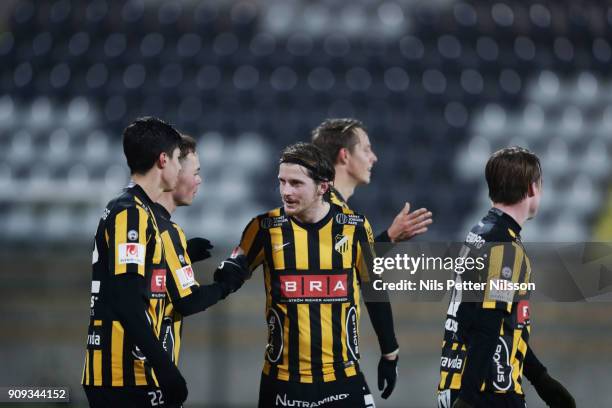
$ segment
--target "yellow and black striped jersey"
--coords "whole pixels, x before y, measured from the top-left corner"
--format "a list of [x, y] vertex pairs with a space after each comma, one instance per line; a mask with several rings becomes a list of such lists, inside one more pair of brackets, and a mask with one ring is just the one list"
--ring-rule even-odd
[[169, 296], [169, 300], [166, 304], [160, 335], [160, 339], [165, 350], [171, 355], [174, 362], [178, 365], [181, 343], [181, 339], [183, 324], [183, 316], [175, 309], [174, 302], [191, 294], [200, 285], [195, 278], [191, 262], [187, 253], [187, 244], [185, 234], [179, 225], [171, 221], [171, 217], [167, 210], [159, 204], [154, 204], [153, 209], [158, 223], [168, 269], [167, 292]]
[[145, 386], [158, 385], [152, 368], [143, 354], [130, 339], [112, 308], [113, 298], [109, 296], [111, 280], [122, 274], [137, 274], [143, 277], [142, 282], [141, 298], [151, 330], [155, 336], [159, 337], [166, 300], [166, 267], [164, 261], [163, 247], [154, 215], [151, 210], [152, 202], [139, 185], [133, 185], [106, 206], [97, 228], [93, 251], [90, 313], [85, 364], [81, 383], [88, 386]]
[[342, 196], [336, 189], [332, 187], [330, 193], [330, 201], [331, 203], [341, 207], [344, 208], [348, 209], [349, 207], [346, 201]]
[[466, 331], [475, 311], [485, 309], [495, 309], [505, 312], [495, 350], [480, 390], [490, 392], [523, 394], [522, 383], [523, 362], [527, 351], [530, 332], [529, 292], [513, 288], [508, 284], [530, 283], [531, 265], [519, 235], [521, 228], [513, 218], [496, 208], [492, 208], [488, 213], [468, 234], [460, 256], [482, 257], [484, 268], [472, 276], [457, 274], [456, 281], [468, 280], [473, 276], [473, 280], [484, 284], [485, 290], [479, 293], [479, 297], [469, 298], [468, 293], [454, 288], [447, 313], [440, 368], [439, 390], [453, 389], [457, 390], [461, 388], [462, 374], [466, 364], [467, 351], [470, 337]]
[[284, 214], [283, 208], [278, 208], [258, 216], [250, 222], [244, 231], [240, 245], [247, 256], [251, 271], [263, 264], [266, 296], [266, 316], [269, 332], [263, 371], [267, 375], [282, 380], [306, 383], [334, 381], [338, 378], [354, 376], [358, 371], [359, 348], [360, 280], [367, 275], [366, 259], [373, 239], [370, 225], [365, 217], [332, 204], [329, 213], [319, 222], [312, 224], [304, 224]]

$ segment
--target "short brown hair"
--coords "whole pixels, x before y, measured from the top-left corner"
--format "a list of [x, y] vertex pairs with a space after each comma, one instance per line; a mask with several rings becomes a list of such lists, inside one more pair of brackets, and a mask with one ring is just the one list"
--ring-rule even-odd
[[[282, 152], [280, 157], [279, 164], [287, 163], [300, 165], [307, 169], [309, 177], [313, 179], [318, 184], [322, 182], [333, 182], [335, 175], [335, 169], [332, 163], [321, 149], [312, 143], [299, 142], [285, 148]], [[325, 200], [329, 200], [331, 192], [331, 187], [324, 195]]]
[[540, 161], [538, 157], [527, 149], [515, 146], [499, 150], [491, 155], [486, 165], [485, 174], [489, 190], [489, 197], [495, 203], [500, 203], [510, 205], [515, 204], [524, 199], [527, 195], [531, 184], [541, 182], [542, 172]]
[[184, 160], [188, 154], [192, 153], [196, 154], [196, 147], [197, 143], [195, 139], [189, 135], [181, 134], [181, 140], [179, 144], [180, 153], [179, 160]]
[[322, 150], [328, 157], [332, 164], [335, 164], [339, 153], [340, 149], [345, 148], [352, 152], [354, 147], [358, 142], [356, 131], [359, 129], [366, 130], [362, 122], [356, 119], [350, 118], [334, 118], [323, 121], [312, 133], [312, 142]]

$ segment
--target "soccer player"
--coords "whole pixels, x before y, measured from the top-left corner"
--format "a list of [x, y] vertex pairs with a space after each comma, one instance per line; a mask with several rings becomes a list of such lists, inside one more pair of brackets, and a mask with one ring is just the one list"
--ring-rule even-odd
[[201, 183], [200, 164], [196, 149], [196, 141], [190, 136], [183, 135], [179, 146], [181, 169], [175, 189], [170, 192], [164, 192], [154, 206], [154, 210], [165, 251], [165, 257], [168, 269], [167, 293], [170, 299], [166, 306], [162, 323], [160, 338], [165, 349], [172, 357], [174, 362], [178, 365], [184, 316], [188, 316], [198, 312], [203, 311], [239, 288], [250, 274], [245, 255], [236, 255], [224, 261], [216, 273], [219, 275], [219, 281], [209, 285], [200, 286], [194, 275], [192, 263], [208, 258], [212, 247], [209, 241], [203, 238], [193, 238], [187, 241], [182, 228], [171, 220], [171, 215], [178, 207], [191, 205]]
[[476, 298], [468, 298], [468, 293], [457, 289], [453, 291], [446, 318], [438, 391], [438, 404], [440, 408], [484, 408], [507, 407], [524, 408], [523, 375], [532, 383], [540, 397], [551, 407], [563, 408], [575, 407], [574, 399], [562, 385], [550, 376], [529, 345], [530, 323], [528, 291], [499, 289], [499, 283], [526, 283], [530, 282], [531, 266], [520, 236], [523, 223], [536, 215], [541, 197], [542, 179], [540, 161], [534, 154], [518, 146], [495, 152], [487, 162], [485, 173], [493, 208], [470, 230], [460, 256], [484, 259], [485, 268], [472, 274], [457, 274], [456, 282], [469, 281], [485, 284], [486, 291]]
[[[347, 119], [328, 119], [321, 123], [312, 133], [312, 142], [323, 150], [335, 167], [335, 178], [331, 193], [331, 202], [348, 209], [348, 201], [358, 186], [370, 183], [371, 170], [378, 159], [372, 149], [368, 135], [363, 124], [359, 120], [346, 118]], [[386, 295], [380, 292], [378, 302], [364, 301], [379, 341], [382, 356], [379, 361], [378, 370], [378, 387], [384, 399], [388, 398], [394, 389], [397, 378], [397, 368], [399, 349], [392, 329], [381, 328], [381, 322], [387, 322], [392, 325], [392, 310], [389, 301], [381, 301], [380, 296]], [[425, 233], [432, 222], [432, 213], [423, 207], [410, 213], [410, 204], [406, 203], [389, 228], [381, 233], [375, 238], [375, 242], [396, 242], [409, 240], [417, 235]]]
[[166, 298], [166, 267], [164, 263], [164, 251], [155, 217], [151, 209], [164, 191], [170, 191], [175, 188], [181, 166], [179, 160], [181, 136], [173, 127], [156, 118], [146, 117], [136, 120], [123, 131], [123, 148], [131, 173], [132, 183], [120, 196], [108, 203], [101, 217], [95, 237], [92, 261], [93, 267], [91, 289], [90, 317], [85, 364], [82, 382], [91, 407], [148, 407], [182, 403], [187, 397], [186, 383], [179, 371], [163, 348], [159, 338]]
[[[280, 159], [278, 178], [283, 206], [257, 216], [246, 227], [240, 245], [247, 256], [251, 271], [263, 264], [266, 295], [266, 317], [269, 331], [259, 395], [259, 408], [286, 406], [374, 407], [374, 401], [359, 367], [358, 325], [360, 313], [360, 285], [363, 278], [368, 275], [366, 260], [374, 237], [367, 219], [349, 209], [332, 204], [328, 200], [335, 169], [321, 150], [309, 143], [299, 143], [285, 148]], [[397, 349], [391, 321], [381, 324], [392, 333], [387, 337], [395, 342], [390, 348]]]
[[[373, 151], [368, 135], [364, 126], [359, 120], [349, 118], [341, 119], [327, 119], [312, 131], [312, 142], [324, 151], [334, 165], [336, 174], [332, 191], [332, 202], [347, 207], [347, 203], [358, 186], [370, 183], [371, 171], [378, 159]], [[376, 238], [376, 242], [398, 242], [408, 240], [417, 235], [425, 233], [432, 222], [432, 213], [423, 207], [410, 213], [410, 203], [406, 203], [404, 208], [397, 215], [389, 228], [379, 234]]]

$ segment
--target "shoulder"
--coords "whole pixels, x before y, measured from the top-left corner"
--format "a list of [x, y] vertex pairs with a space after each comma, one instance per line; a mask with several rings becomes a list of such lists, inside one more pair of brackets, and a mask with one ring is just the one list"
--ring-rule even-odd
[[107, 222], [115, 219], [118, 217], [125, 217], [129, 215], [131, 217], [143, 218], [147, 220], [149, 219], [149, 213], [146, 206], [134, 195], [127, 191], [126, 191], [108, 203], [103, 212], [102, 219]]
[[284, 214], [281, 207], [279, 207], [258, 215], [252, 219], [249, 225], [256, 225], [260, 229], [266, 230], [272, 228], [279, 227], [288, 222], [289, 222], [289, 218]]
[[503, 242], [510, 242], [515, 241], [516, 237], [511, 230], [509, 230], [506, 224], [490, 214], [489, 213], [476, 224], [471, 229], [466, 238], [466, 243], [478, 249], [482, 248], [485, 244], [491, 244]]

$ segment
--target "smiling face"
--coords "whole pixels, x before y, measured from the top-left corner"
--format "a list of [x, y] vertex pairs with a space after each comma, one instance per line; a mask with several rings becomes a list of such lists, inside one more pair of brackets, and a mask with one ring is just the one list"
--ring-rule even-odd
[[177, 206], [186, 206], [191, 205], [197, 193], [199, 185], [202, 183], [202, 179], [200, 175], [200, 162], [198, 157], [195, 153], [191, 152], [185, 158], [181, 160], [182, 168], [179, 174], [177, 184], [172, 196]]
[[328, 187], [328, 183], [322, 183], [318, 184], [310, 177], [306, 168], [298, 164], [286, 163], [282, 163], [279, 167], [279, 172], [278, 176], [280, 192], [285, 212], [288, 216], [292, 216], [305, 219], [304, 215], [311, 212], [323, 203], [322, 197]]
[[369, 184], [371, 177], [371, 171], [373, 166], [377, 161], [377, 157], [373, 151], [367, 134], [362, 128], [357, 128], [355, 131], [355, 137], [357, 138], [357, 142], [351, 149], [347, 149], [347, 173], [359, 184]]

